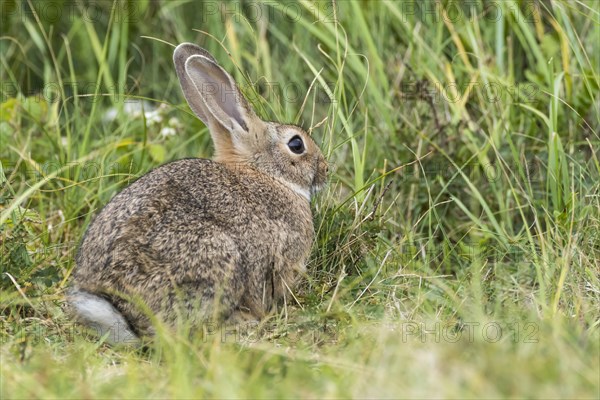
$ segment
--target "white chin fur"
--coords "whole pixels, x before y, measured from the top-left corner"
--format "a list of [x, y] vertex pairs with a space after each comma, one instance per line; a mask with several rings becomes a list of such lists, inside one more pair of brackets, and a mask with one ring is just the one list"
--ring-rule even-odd
[[292, 190], [308, 200], [310, 203], [311, 197], [310, 193], [308, 190], [304, 189], [297, 185], [292, 183], [287, 184], [289, 185]]
[[137, 344], [139, 341], [138, 337], [130, 330], [127, 322], [121, 313], [115, 309], [111, 303], [102, 297], [86, 292], [78, 290], [73, 290], [68, 294], [68, 299], [79, 319], [88, 327], [96, 331], [98, 335], [102, 337], [108, 333], [107, 342], [111, 344]]

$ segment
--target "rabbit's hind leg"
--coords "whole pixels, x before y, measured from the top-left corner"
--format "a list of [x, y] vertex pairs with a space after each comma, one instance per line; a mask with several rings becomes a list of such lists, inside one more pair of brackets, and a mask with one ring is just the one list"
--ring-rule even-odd
[[139, 343], [139, 339], [136, 334], [132, 332], [127, 321], [123, 316], [109, 301], [102, 297], [79, 289], [73, 289], [67, 294], [68, 301], [79, 321], [88, 327], [94, 330], [101, 336], [108, 334], [107, 338], [107, 342], [114, 345], [119, 344], [130, 344], [134, 345]]

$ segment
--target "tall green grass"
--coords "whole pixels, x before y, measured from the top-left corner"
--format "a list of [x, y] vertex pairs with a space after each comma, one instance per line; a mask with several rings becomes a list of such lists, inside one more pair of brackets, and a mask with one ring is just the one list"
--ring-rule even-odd
[[[54, 19], [47, 2], [2, 2], [0, 135], [1, 397], [479, 397], [594, 398], [599, 396], [600, 322], [600, 160], [600, 67], [600, 14], [597, 1], [509, 1], [476, 3], [384, 1], [199, 3], [190, 1], [72, 3], [65, 0], [51, 2], [64, 12]], [[206, 47], [232, 73], [263, 118], [300, 124], [315, 137], [334, 168], [329, 185], [314, 201], [316, 237], [307, 274], [293, 301], [286, 303], [260, 327], [241, 334], [207, 327], [204, 332], [162, 331], [147, 351], [109, 348], [71, 322], [62, 307], [77, 245], [93, 215], [130, 181], [163, 162], [189, 156], [211, 157], [209, 133], [184, 104], [172, 65], [172, 46], [185, 40]], [[132, 104], [142, 105], [146, 113], [134, 112]]]

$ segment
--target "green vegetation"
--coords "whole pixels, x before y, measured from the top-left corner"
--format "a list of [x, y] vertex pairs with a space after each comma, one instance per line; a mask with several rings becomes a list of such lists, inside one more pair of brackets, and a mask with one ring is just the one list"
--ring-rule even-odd
[[[600, 16], [598, 1], [385, 1], [289, 2], [101, 1], [86, 3], [57, 0], [51, 2], [2, 0], [0, 47], [0, 339], [0, 398], [207, 397], [599, 398], [600, 388]], [[173, 46], [185, 40], [206, 47], [234, 75], [263, 118], [295, 123], [311, 130], [333, 166], [330, 184], [313, 202], [317, 235], [307, 275], [298, 291], [262, 327], [235, 334], [210, 327], [192, 335], [162, 331], [147, 351], [107, 347], [71, 322], [62, 307], [77, 245], [94, 214], [128, 183], [162, 162], [190, 156], [211, 157], [209, 132], [184, 103], [171, 60]]]

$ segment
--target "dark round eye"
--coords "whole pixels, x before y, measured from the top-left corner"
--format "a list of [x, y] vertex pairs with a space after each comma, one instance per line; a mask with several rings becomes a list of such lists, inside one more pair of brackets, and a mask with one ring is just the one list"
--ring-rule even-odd
[[288, 142], [288, 146], [291, 151], [296, 154], [302, 154], [305, 150], [304, 144], [302, 138], [301, 140], [300, 136], [296, 135], [296, 136], [292, 137], [290, 141]]

